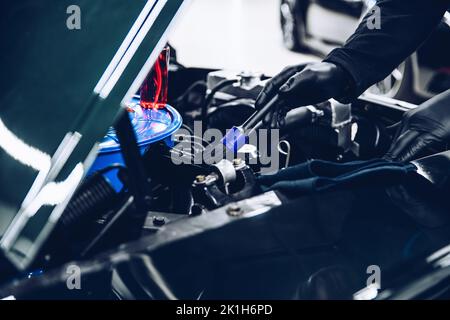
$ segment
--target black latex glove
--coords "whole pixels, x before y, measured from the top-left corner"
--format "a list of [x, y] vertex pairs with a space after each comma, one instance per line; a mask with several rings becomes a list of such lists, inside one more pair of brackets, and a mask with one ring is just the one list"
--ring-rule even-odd
[[392, 144], [388, 152], [384, 158], [388, 160], [403, 161], [408, 161], [416, 159], [426, 155], [426, 151], [430, 148], [438, 148], [450, 141], [450, 90], [429, 100], [417, 108], [410, 111], [406, 112], [402, 120], [398, 125], [399, 128], [394, 136]]
[[282, 124], [285, 115], [289, 110], [297, 107], [311, 105], [323, 102], [331, 98], [339, 98], [345, 95], [351, 87], [351, 81], [350, 77], [345, 70], [331, 63], [325, 62], [320, 63], [304, 64], [286, 68], [280, 73], [271, 79], [259, 95], [256, 101], [255, 105], [257, 109], [261, 108], [273, 98], [277, 93], [279, 96], [279, 102], [272, 112], [267, 115], [264, 121], [266, 125], [269, 124], [272, 128], [278, 124]]

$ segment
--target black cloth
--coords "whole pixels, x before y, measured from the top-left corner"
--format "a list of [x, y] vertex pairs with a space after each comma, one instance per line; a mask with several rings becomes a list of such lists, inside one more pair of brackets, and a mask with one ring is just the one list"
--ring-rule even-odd
[[403, 61], [410, 55], [426, 40], [439, 24], [445, 12], [450, 5], [450, 0], [378, 0], [377, 4], [381, 17], [379, 29], [373, 28], [373, 10], [369, 12], [362, 21], [354, 34], [349, 38], [344, 46], [334, 50], [326, 57], [325, 61], [333, 63], [344, 68], [350, 74], [354, 81], [354, 88], [344, 100], [351, 100], [357, 97], [373, 84], [382, 80]]
[[415, 173], [417, 169], [413, 164], [392, 162], [380, 159], [375, 159], [367, 161], [358, 161], [346, 163], [337, 163], [320, 160], [311, 160], [307, 162], [281, 170], [277, 173], [272, 175], [261, 176], [258, 180], [263, 190], [279, 190], [291, 194], [299, 195], [308, 193], [328, 190], [333, 189], [341, 189], [348, 186], [367, 185], [384, 185], [395, 184], [408, 174]]

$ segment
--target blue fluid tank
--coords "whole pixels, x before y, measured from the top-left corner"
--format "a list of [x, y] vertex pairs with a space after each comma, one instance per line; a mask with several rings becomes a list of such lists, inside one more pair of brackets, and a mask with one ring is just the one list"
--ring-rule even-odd
[[[128, 112], [136, 135], [138, 146], [142, 154], [146, 151], [151, 144], [160, 141], [165, 141], [170, 147], [172, 143], [172, 135], [182, 126], [182, 119], [179, 113], [172, 107], [167, 104], [165, 108], [159, 109], [144, 109], [139, 106], [139, 98], [135, 97], [132, 101], [129, 106], [130, 111]], [[113, 128], [110, 128], [107, 134], [101, 142], [99, 152], [97, 157], [89, 171], [88, 175], [114, 164], [124, 164], [124, 162], [116, 134]], [[123, 187], [122, 183], [117, 176], [117, 170], [112, 170], [105, 173], [105, 175], [116, 191], [120, 191]]]

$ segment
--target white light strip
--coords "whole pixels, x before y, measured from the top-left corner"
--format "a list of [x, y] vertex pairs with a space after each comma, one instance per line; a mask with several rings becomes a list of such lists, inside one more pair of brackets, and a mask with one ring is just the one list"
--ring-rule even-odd
[[62, 142], [59, 146], [52, 158], [52, 165], [49, 173], [48, 180], [51, 180], [55, 179], [75, 149], [82, 137], [82, 135], [78, 132], [68, 132]]
[[29, 220], [29, 218], [34, 216], [42, 206], [48, 205], [50, 206], [54, 206], [69, 200], [70, 196], [78, 186], [84, 175], [85, 171], [82, 163], [78, 163], [65, 180], [60, 182], [48, 182], [31, 201], [27, 207], [22, 207], [0, 240], [0, 245], [3, 249], [8, 250], [14, 245], [14, 243]]
[[37, 171], [41, 171], [48, 172], [51, 166], [51, 157], [47, 154], [38, 149], [28, 145], [19, 138], [7, 128], [0, 118], [0, 147], [5, 150], [6, 153], [16, 160], [25, 165], [32, 168]]
[[357, 292], [353, 295], [354, 300], [364, 300], [362, 301], [374, 300], [378, 295], [378, 288], [376, 285], [372, 284]]
[[131, 99], [135, 94], [140, 87], [150, 71], [154, 64], [158, 56], [162, 50], [165, 44], [166, 40], [164, 36], [160, 38], [160, 39], [139, 73], [128, 90], [121, 102], [121, 107], [125, 107], [126, 105]]
[[450, 245], [449, 245], [437, 251], [431, 255], [425, 260], [429, 263], [430, 263], [438, 259], [444, 257], [442, 256], [450, 254]]
[[450, 28], [450, 12], [446, 12], [444, 15], [444, 23], [448, 25]]
[[42, 187], [47, 181], [55, 179], [80, 140], [81, 138], [81, 134], [77, 132], [74, 133], [70, 132], [65, 135], [65, 136], [51, 159], [51, 168], [47, 171], [40, 171], [28, 193], [22, 203], [22, 207], [26, 207], [38, 193]]
[[158, 56], [167, 42], [167, 37], [171, 29], [174, 25], [183, 9], [189, 4], [191, 0], [185, 0], [178, 9], [177, 13], [175, 15], [158, 42], [156, 46], [140, 71], [129, 89], [121, 102], [121, 106], [125, 106], [135, 94], [141, 85], [153, 66]]
[[122, 58], [111, 76], [100, 91], [99, 96], [105, 100], [114, 87], [128, 65], [132, 58], [144, 39], [150, 29], [166, 4], [168, 0], [159, 0], [139, 31]]
[[153, 0], [147, 2], [143, 9], [134, 23], [115, 55], [102, 76], [94, 89], [95, 93], [99, 94], [101, 90], [111, 76], [114, 70], [117, 66], [139, 30], [148, 15], [150, 11], [153, 7], [157, 0]]
[[24, 212], [28, 217], [34, 216], [37, 211], [43, 206], [54, 206], [59, 204], [63, 202], [67, 199], [68, 195], [72, 193], [76, 188], [78, 186], [84, 175], [84, 168], [82, 163], [78, 163], [69, 175], [64, 181], [58, 182], [50, 182], [43, 187]]
[[[56, 223], [62, 214], [67, 205], [71, 199], [76, 190], [78, 186], [77, 186], [67, 195], [67, 199], [62, 203], [54, 209], [49, 218], [49, 222], [54, 223]], [[83, 163], [84, 173], [86, 173], [92, 165], [94, 162], [96, 160], [99, 148], [99, 143], [96, 143], [88, 155]]]

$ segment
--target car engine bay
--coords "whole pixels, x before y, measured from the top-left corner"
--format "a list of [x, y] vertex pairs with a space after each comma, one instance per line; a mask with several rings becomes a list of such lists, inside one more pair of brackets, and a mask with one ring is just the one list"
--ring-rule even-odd
[[[130, 166], [113, 163], [88, 175], [69, 203], [50, 238], [35, 261], [27, 279], [18, 278], [0, 291], [13, 293], [15, 297], [82, 298], [119, 299], [175, 299], [259, 298], [304, 299], [349, 298], [364, 286], [367, 265], [389, 266], [405, 261], [419, 253], [437, 249], [449, 240], [446, 231], [448, 206], [440, 200], [448, 189], [448, 178], [443, 178], [435, 186], [421, 176], [408, 176], [392, 180], [371, 179], [321, 191], [285, 192], [263, 189], [260, 177], [316, 159], [338, 163], [381, 158], [388, 148], [391, 134], [388, 127], [395, 123], [406, 109], [414, 106], [398, 101], [367, 95], [350, 105], [344, 105], [333, 100], [320, 105], [297, 108], [289, 113], [276, 146], [268, 146], [274, 139], [262, 141], [272, 154], [272, 159], [279, 158], [276, 169], [262, 157], [261, 144], [244, 143], [236, 150], [210, 148], [220, 142], [207, 137], [195, 124], [199, 119], [205, 130], [214, 128], [226, 138], [230, 128], [238, 127], [254, 114], [254, 101], [267, 78], [258, 74], [191, 68], [172, 63], [169, 75], [169, 104], [182, 115], [183, 125], [170, 138], [156, 141], [146, 146], [141, 163]], [[81, 297], [78, 292], [62, 290], [61, 273], [64, 265], [73, 260], [90, 277], [82, 283], [89, 288]], [[104, 174], [113, 171], [121, 188], [115, 188]], [[212, 164], [205, 164], [206, 154], [214, 155], [214, 150], [220, 154]], [[410, 204], [419, 202], [431, 211], [423, 216], [424, 209]], [[128, 139], [122, 132], [118, 140], [122, 143]], [[132, 105], [126, 114], [134, 114]], [[234, 144], [240, 137], [231, 137]], [[175, 156], [181, 163], [174, 163]]]
[[[390, 161], [385, 156], [395, 138], [400, 119], [419, 105], [367, 92], [347, 104], [334, 99], [285, 111], [277, 95], [259, 108], [255, 102], [272, 77], [250, 70], [241, 71], [185, 66], [178, 62], [175, 49], [167, 43], [167, 31], [185, 4], [184, 0], [126, 2], [119, 0], [95, 1], [79, 0], [90, 27], [68, 31], [65, 25], [58, 27], [69, 2], [43, 3], [26, 0], [21, 5], [12, 2], [2, 18], [2, 38], [12, 46], [2, 56], [0, 104], [0, 299], [35, 300], [224, 300], [334, 300], [449, 299], [450, 291], [450, 151], [446, 143], [430, 144], [412, 161]], [[37, 19], [28, 19], [37, 12]]]

